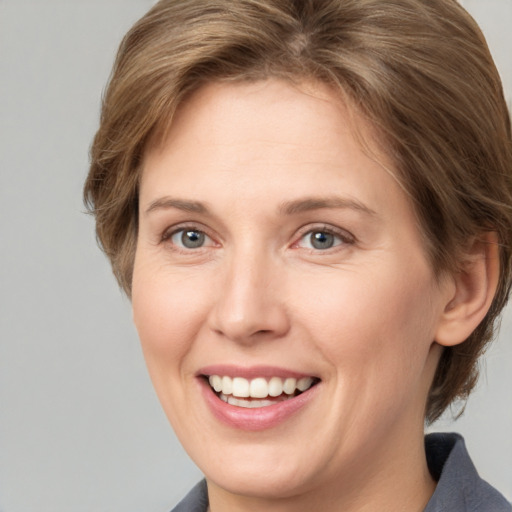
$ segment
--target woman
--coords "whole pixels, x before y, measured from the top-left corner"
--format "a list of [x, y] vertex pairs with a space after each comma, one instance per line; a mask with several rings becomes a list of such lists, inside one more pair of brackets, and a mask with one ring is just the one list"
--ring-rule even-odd
[[135, 25], [123, 40], [104, 101], [101, 124], [92, 147], [92, 163], [84, 194], [97, 220], [97, 233], [118, 280], [132, 301], [134, 318], [154, 387], [177, 436], [206, 477], [175, 510], [356, 511], [512, 510], [503, 497], [477, 476], [461, 439], [453, 435], [424, 437], [424, 423], [433, 421], [455, 400], [467, 397], [476, 382], [478, 357], [492, 337], [494, 325], [510, 293], [512, 158], [510, 122], [498, 74], [478, 26], [454, 0], [238, 0], [163, 0]]

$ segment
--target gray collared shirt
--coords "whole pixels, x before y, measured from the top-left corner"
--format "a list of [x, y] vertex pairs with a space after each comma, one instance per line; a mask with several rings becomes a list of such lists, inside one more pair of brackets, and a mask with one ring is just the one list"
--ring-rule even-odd
[[[425, 437], [425, 445], [429, 469], [434, 479], [438, 481], [437, 487], [424, 512], [512, 512], [512, 507], [499, 492], [479, 477], [466, 449], [463, 438], [457, 434], [430, 434]], [[196, 485], [189, 493], [171, 512], [206, 512], [208, 507], [207, 483], [203, 480]]]
[[434, 479], [438, 481], [437, 487], [424, 512], [512, 512], [512, 507], [499, 492], [479, 477], [478, 473], [469, 456], [463, 438], [457, 434], [431, 434], [425, 437], [425, 445], [429, 469]]

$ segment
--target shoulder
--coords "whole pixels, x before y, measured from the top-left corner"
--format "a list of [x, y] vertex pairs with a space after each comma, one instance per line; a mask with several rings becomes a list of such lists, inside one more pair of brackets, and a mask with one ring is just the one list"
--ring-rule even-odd
[[480, 477], [468, 454], [463, 438], [457, 434], [431, 434], [425, 437], [425, 446], [429, 468], [432, 475], [438, 482], [436, 490], [424, 512], [512, 512], [512, 506], [499, 492]]
[[208, 508], [208, 498], [206, 481], [202, 480], [192, 488], [182, 501], [181, 501], [173, 508], [171, 512], [206, 512]]

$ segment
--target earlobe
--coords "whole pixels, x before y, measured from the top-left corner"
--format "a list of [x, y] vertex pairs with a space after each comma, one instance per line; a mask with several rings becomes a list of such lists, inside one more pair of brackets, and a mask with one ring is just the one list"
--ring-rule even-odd
[[451, 295], [448, 299], [438, 325], [435, 339], [438, 344], [445, 346], [453, 346], [461, 343], [467, 339], [484, 318], [490, 307], [497, 288], [499, 277], [499, 252], [497, 235], [493, 232], [486, 232], [473, 241], [467, 253], [461, 270], [452, 276], [453, 282], [450, 291]]

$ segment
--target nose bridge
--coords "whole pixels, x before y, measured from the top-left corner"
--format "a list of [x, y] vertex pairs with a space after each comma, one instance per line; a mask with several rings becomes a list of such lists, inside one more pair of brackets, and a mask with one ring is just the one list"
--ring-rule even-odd
[[288, 330], [288, 320], [283, 297], [283, 288], [280, 284], [279, 274], [280, 270], [279, 265], [269, 252], [252, 244], [248, 244], [237, 248], [231, 253], [225, 264], [220, 286], [216, 294], [217, 299], [213, 313], [213, 329], [224, 336], [239, 342], [249, 342], [257, 336], [276, 337], [283, 335]]

